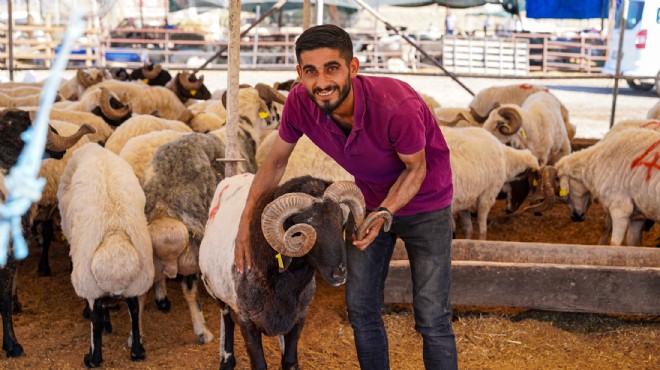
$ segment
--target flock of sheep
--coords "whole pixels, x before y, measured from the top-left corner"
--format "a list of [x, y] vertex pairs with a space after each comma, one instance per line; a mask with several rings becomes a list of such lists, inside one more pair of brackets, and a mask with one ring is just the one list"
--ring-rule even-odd
[[[332, 286], [343, 284], [346, 278], [345, 249], [353, 229], [364, 222], [364, 201], [351, 176], [303, 136], [292, 155], [282, 183], [275, 193], [262, 195], [250, 227], [255, 267], [245, 275], [238, 274], [233, 266], [233, 243], [253, 173], [268, 155], [277, 131], [285, 96], [295, 82], [239, 88], [239, 146], [242, 159], [237, 177], [224, 176], [226, 91], [209, 92], [202, 77], [182, 72], [173, 77], [159, 66], [146, 65], [129, 73], [125, 70], [80, 69], [74, 78], [62, 84], [50, 118], [49, 143], [39, 176], [48, 180], [41, 199], [22, 223], [25, 233], [41, 229], [37, 238], [43, 247], [38, 273], [49, 275], [48, 249], [59, 221], [70, 247], [74, 292], [87, 301], [86, 313], [92, 328], [90, 350], [84, 357], [85, 366], [96, 367], [102, 364], [102, 333], [110, 327], [108, 306], [121, 297], [127, 300], [132, 325], [128, 341], [132, 361], [146, 358], [141, 341], [142, 312], [147, 293], [153, 286], [158, 310], [169, 311], [171, 303], [166, 293], [166, 279], [182, 276], [181, 284], [191, 315], [193, 330], [201, 344], [214, 339], [205, 322], [197, 291], [200, 277], [209, 293], [223, 306], [221, 328], [221, 368], [234, 369], [233, 332], [237, 323], [245, 339], [252, 368], [265, 367], [260, 335], [280, 336], [283, 369], [297, 368], [297, 344], [315, 288], [315, 272]], [[548, 210], [557, 197], [567, 201], [575, 219], [581, 219], [594, 198], [599, 200], [609, 215], [609, 229], [603, 232], [602, 242], [611, 237], [611, 244], [620, 245], [627, 232], [627, 245], [639, 245], [644, 222], [660, 220], [660, 182], [654, 174], [660, 167], [660, 101], [643, 119], [618, 123], [604, 139], [590, 147], [571, 154], [570, 142], [576, 132], [565, 106], [544, 87], [524, 84], [487, 88], [476, 95], [468, 108], [447, 108], [422, 95], [435, 115], [451, 152], [454, 192], [452, 210], [469, 238], [472, 234], [472, 213], [476, 211], [479, 239], [487, 239], [487, 217], [499, 194], [506, 194], [508, 212]], [[0, 188], [23, 145], [20, 135], [33, 121], [41, 84], [0, 84]], [[3, 349], [10, 358], [24, 354], [14, 334], [11, 320], [12, 306], [18, 307], [15, 290], [16, 261], [11, 259], [0, 271], [0, 309], [3, 320]]]

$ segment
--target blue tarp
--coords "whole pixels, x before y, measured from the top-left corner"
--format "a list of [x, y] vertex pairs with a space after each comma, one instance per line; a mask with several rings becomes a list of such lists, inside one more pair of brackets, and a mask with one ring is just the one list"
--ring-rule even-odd
[[565, 19], [583, 19], [607, 17], [609, 4], [609, 0], [526, 0], [526, 18], [542, 18]]

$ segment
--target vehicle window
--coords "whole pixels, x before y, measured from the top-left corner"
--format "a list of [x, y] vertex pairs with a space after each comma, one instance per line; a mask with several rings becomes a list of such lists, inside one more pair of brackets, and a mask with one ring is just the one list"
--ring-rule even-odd
[[[626, 23], [626, 29], [631, 29], [635, 27], [641, 20], [644, 7], [645, 3], [643, 2], [631, 1], [628, 7], [628, 11]], [[616, 18], [617, 22], [615, 26], [616, 29], [620, 29], [619, 14], [620, 9], [618, 9], [616, 13]], [[659, 22], [660, 20], [660, 10], [659, 8], [658, 17]]]

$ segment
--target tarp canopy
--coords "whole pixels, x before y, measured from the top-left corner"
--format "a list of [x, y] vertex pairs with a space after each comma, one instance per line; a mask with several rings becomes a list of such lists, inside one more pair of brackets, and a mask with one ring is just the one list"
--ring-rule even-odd
[[609, 6], [609, 0], [526, 0], [526, 18], [574, 19], [585, 19], [607, 17]]

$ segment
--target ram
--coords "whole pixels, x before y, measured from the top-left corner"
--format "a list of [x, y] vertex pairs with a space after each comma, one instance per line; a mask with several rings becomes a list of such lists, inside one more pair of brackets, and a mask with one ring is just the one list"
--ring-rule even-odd
[[150, 115], [133, 115], [130, 119], [116, 129], [106, 143], [105, 147], [115, 153], [118, 154], [127, 142], [132, 138], [151, 132], [161, 130], [171, 130], [190, 133], [192, 130], [182, 122], [175, 120], [171, 120], [160, 118]]
[[164, 70], [160, 64], [155, 64], [151, 63], [149, 64], [145, 63], [143, 67], [134, 69], [130, 74], [128, 80], [137, 80], [142, 81], [146, 84], [150, 86], [166, 86], [169, 81], [173, 80], [171, 74], [166, 70]]
[[651, 119], [660, 120], [660, 101], [659, 101], [648, 111], [647, 115], [647, 119]]
[[78, 100], [84, 93], [88, 89], [92, 86], [97, 84], [106, 79], [105, 71], [101, 69], [92, 68], [88, 70], [80, 69], [77, 70], [76, 76], [63, 83], [58, 91], [61, 96], [68, 100]]
[[[266, 369], [261, 339], [262, 334], [279, 337], [282, 350], [281, 369], [298, 369], [297, 346], [305, 321], [307, 309], [314, 295], [316, 285], [314, 277], [316, 273], [331, 286], [339, 286], [345, 282], [347, 275], [345, 248], [349, 242], [353, 223], [362, 225], [365, 211], [364, 200], [360, 191], [353, 182], [330, 182], [310, 177], [296, 178], [282, 185], [274, 192], [262, 194], [257, 202], [249, 227], [252, 258], [252, 268], [244, 274], [237, 273], [234, 263], [234, 244], [241, 216], [253, 178], [252, 174], [242, 174], [223, 180], [215, 191], [200, 251], [200, 267], [207, 291], [221, 303], [222, 311], [220, 356], [222, 369], [233, 369], [236, 365], [233, 348], [233, 333], [235, 324], [239, 325], [245, 341], [252, 369]], [[351, 210], [353, 218], [344, 216], [344, 206]], [[349, 240], [344, 240], [344, 224]]]
[[[0, 200], [4, 201], [8, 195], [4, 186], [4, 179], [10, 168], [16, 164], [25, 144], [21, 137], [22, 133], [30, 127], [32, 123], [28, 112], [16, 109], [7, 109], [0, 112]], [[15, 277], [17, 269], [17, 262], [10, 251], [8, 260], [4, 267], [0, 267], [0, 298], [2, 302], [0, 308], [3, 324], [3, 343], [2, 348], [8, 357], [20, 357], [23, 353], [23, 348], [18, 342], [14, 333], [12, 317], [12, 308], [20, 306], [16, 298], [11, 292], [15, 284]], [[62, 158], [65, 151], [76, 143], [91, 128], [86, 126], [70, 137], [61, 137], [52, 130], [48, 130], [46, 145], [46, 155], [56, 158]], [[25, 214], [22, 219], [23, 234], [27, 235], [30, 228], [32, 216]]]
[[94, 143], [90, 143], [77, 150], [67, 164], [62, 175], [58, 192], [59, 207], [62, 218], [62, 229], [70, 245], [70, 254], [73, 266], [71, 281], [77, 295], [87, 300], [90, 308], [91, 332], [91, 343], [89, 353], [84, 356], [84, 362], [87, 367], [99, 367], [102, 361], [103, 301], [109, 299], [125, 298], [128, 305], [131, 322], [131, 330], [128, 341], [131, 360], [136, 361], [145, 359], [145, 352], [141, 339], [141, 316], [145, 295], [152, 285], [154, 274], [153, 251], [144, 211], [145, 196], [129, 165], [115, 154]]
[[204, 84], [204, 76], [197, 78], [194, 74], [183, 72], [179, 72], [175, 78], [165, 85], [165, 87], [171, 90], [179, 99], [184, 105], [189, 105], [193, 104], [193, 100], [207, 100], [211, 98], [211, 94], [207, 87]]
[[632, 216], [637, 211], [646, 218], [655, 221], [660, 221], [660, 177], [657, 176], [660, 141], [660, 133], [644, 129], [627, 129], [590, 147], [574, 153], [561, 159], [556, 165], [561, 188], [568, 195], [569, 206], [575, 214], [575, 209], [582, 209], [591, 196], [598, 198], [612, 220], [612, 230], [611, 245], [621, 245]]

